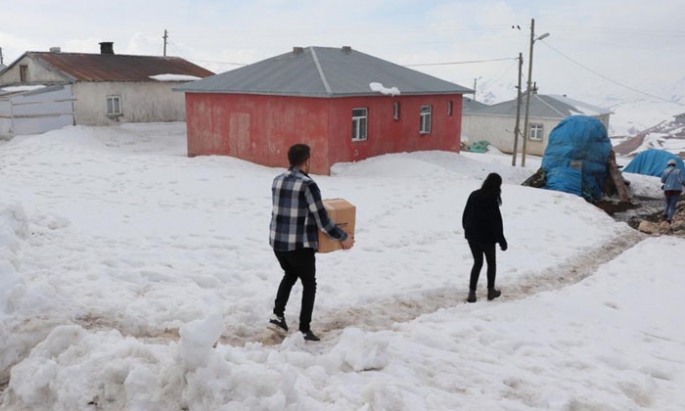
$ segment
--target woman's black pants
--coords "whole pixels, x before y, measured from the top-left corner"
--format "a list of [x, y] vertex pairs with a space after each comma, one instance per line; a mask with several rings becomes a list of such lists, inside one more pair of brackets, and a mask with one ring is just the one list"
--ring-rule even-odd
[[484, 244], [479, 244], [469, 241], [469, 245], [474, 259], [474, 263], [471, 271], [470, 282], [470, 290], [476, 291], [481, 269], [483, 265], [484, 255], [487, 265], [487, 286], [489, 289], [495, 287], [496, 269], [496, 243]]

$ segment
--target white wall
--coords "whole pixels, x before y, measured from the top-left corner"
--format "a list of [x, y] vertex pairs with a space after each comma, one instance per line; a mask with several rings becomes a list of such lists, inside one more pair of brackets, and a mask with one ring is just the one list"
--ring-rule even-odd
[[488, 141], [489, 143], [505, 153], [513, 153], [513, 140], [515, 121], [513, 117], [487, 115], [472, 114], [464, 114], [462, 120], [462, 136], [467, 136], [470, 144], [479, 141]]
[[[462, 134], [468, 137], [470, 143], [478, 141], [487, 141], [504, 153], [513, 153], [515, 121], [515, 117], [509, 116], [498, 116], [486, 114], [471, 113], [463, 115], [462, 128]], [[528, 139], [526, 149], [527, 154], [537, 155], [542, 156], [548, 143], [550, 133], [558, 124], [563, 119], [537, 118], [529, 118], [529, 124], [543, 124], [543, 141]], [[524, 125], [524, 118], [523, 113], [520, 119], [520, 135], [517, 148], [517, 152], [522, 152]], [[603, 122], [608, 130], [609, 114], [596, 117]]]
[[0, 100], [0, 139], [7, 138], [11, 137], [10, 131], [12, 127], [11, 104], [9, 100]]
[[[160, 82], [152, 81], [147, 83], [135, 82], [86, 82], [78, 83], [73, 86], [75, 99], [74, 105], [75, 113], [75, 122], [79, 125], [91, 125], [98, 126], [115, 124], [119, 122], [158, 122], [185, 121], [185, 106], [184, 93], [171, 91], [173, 87], [184, 82]], [[121, 96], [121, 108], [123, 115], [117, 118], [107, 116], [107, 96], [116, 95]]]
[[20, 74], [20, 65], [28, 65], [27, 78], [23, 84], [38, 83], [42, 84], [47, 83], [52, 83], [57, 82], [62, 83], [66, 82], [64, 78], [45, 68], [45, 66], [39, 63], [34, 59], [29, 56], [25, 56], [0, 76], [0, 85], [7, 85], [21, 83]]
[[67, 85], [54, 90], [13, 95], [0, 99], [0, 137], [5, 138], [20, 135], [37, 134], [67, 126], [73, 125], [73, 114], [71, 86]]

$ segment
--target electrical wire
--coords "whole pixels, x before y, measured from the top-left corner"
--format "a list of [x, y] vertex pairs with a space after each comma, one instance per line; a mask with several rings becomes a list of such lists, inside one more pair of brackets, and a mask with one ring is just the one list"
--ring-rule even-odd
[[195, 61], [207, 63], [220, 64], [228, 65], [241, 66], [245, 66], [249, 64], [250, 63], [238, 63], [232, 62], [212, 61], [208, 60], [192, 59]]
[[470, 64], [501, 61], [513, 60], [517, 60], [517, 58], [499, 58], [501, 59], [478, 60], [469, 61], [453, 62], [430, 63], [408, 64], [402, 66], [408, 67], [429, 66], [455, 65], [464, 64]]
[[596, 75], [601, 78], [619, 86], [623, 87], [632, 91], [655, 99], [682, 106], [685, 106], [685, 105], [674, 101], [650, 94], [614, 80], [576, 61], [563, 53], [559, 50], [543, 41], [540, 41], [545, 45], [565, 58], [575, 64]]

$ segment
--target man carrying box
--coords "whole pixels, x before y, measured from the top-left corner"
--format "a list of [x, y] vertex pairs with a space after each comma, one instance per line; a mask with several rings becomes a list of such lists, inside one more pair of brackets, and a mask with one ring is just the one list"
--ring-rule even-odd
[[339, 241], [343, 249], [351, 249], [354, 244], [353, 236], [347, 234], [331, 221], [323, 204], [318, 186], [309, 176], [311, 151], [309, 146], [304, 144], [295, 144], [289, 148], [288, 157], [290, 168], [284, 173], [275, 178], [272, 185], [272, 199], [273, 207], [270, 228], [270, 243], [280, 264], [284, 271], [284, 276], [278, 289], [272, 316], [269, 321], [270, 328], [286, 333], [288, 329], [284, 316], [285, 309], [293, 286], [299, 277], [303, 285], [302, 302], [299, 323], [299, 330], [307, 341], [319, 341], [318, 337], [311, 331], [310, 326], [316, 291], [316, 274], [315, 253], [318, 249], [318, 231], [323, 230], [331, 239]]

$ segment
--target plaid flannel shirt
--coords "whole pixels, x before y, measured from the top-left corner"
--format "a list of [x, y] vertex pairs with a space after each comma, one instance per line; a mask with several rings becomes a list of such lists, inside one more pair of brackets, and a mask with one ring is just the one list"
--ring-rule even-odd
[[315, 182], [304, 172], [296, 168], [290, 168], [288, 171], [276, 177], [272, 185], [272, 197], [273, 207], [270, 228], [270, 243], [275, 251], [291, 251], [304, 248], [312, 248], [318, 251], [318, 233], [319, 229], [335, 240], [345, 240], [348, 235], [331, 221], [323, 205], [319, 188]]

